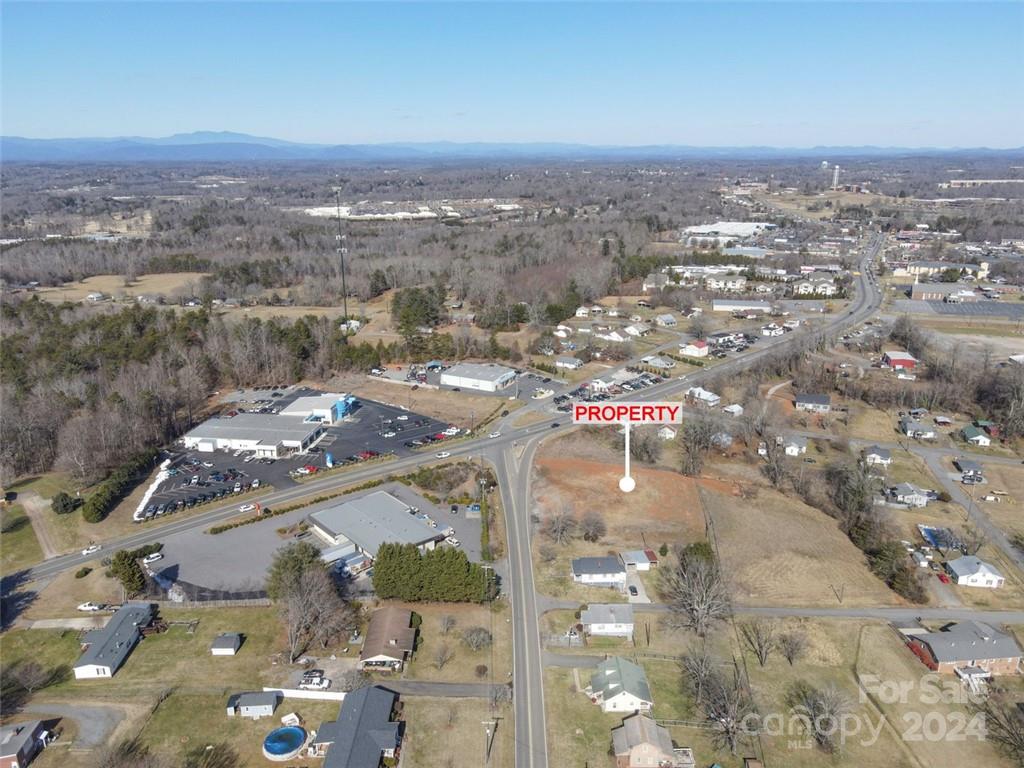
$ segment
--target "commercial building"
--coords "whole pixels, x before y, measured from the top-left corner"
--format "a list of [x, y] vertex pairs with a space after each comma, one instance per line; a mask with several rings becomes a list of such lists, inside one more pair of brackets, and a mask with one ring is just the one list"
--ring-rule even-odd
[[717, 312], [754, 312], [766, 314], [771, 311], [771, 306], [768, 302], [752, 300], [734, 299], [714, 299], [712, 303], [712, 311]]
[[83, 652], [73, 668], [76, 679], [108, 678], [113, 676], [122, 665], [142, 637], [142, 630], [150, 625], [154, 616], [154, 606], [148, 603], [128, 602], [118, 609], [103, 628], [90, 631], [85, 634], [81, 642]]
[[324, 425], [319, 421], [292, 416], [250, 413], [240, 413], [232, 417], [212, 418], [186, 433], [182, 439], [186, 449], [202, 452], [213, 452], [217, 450], [235, 450], [251, 451], [259, 457], [278, 458], [308, 450], [324, 433]]
[[442, 373], [440, 379], [440, 385], [489, 392], [495, 392], [505, 389], [515, 381], [516, 375], [512, 369], [496, 364], [458, 363]]
[[883, 351], [882, 358], [882, 364], [888, 366], [894, 370], [912, 370], [916, 367], [917, 359], [907, 352], [898, 350]]
[[973, 291], [964, 289], [962, 285], [955, 283], [915, 283], [911, 289], [911, 299], [929, 301], [944, 301], [948, 303], [978, 302], [981, 297]]
[[316, 421], [328, 425], [333, 425], [343, 420], [352, 410], [358, 402], [354, 396], [346, 394], [327, 393], [308, 396], [300, 396], [280, 411], [280, 416], [297, 417], [306, 421]]
[[378, 491], [368, 495], [314, 512], [308, 518], [314, 532], [332, 547], [337, 547], [352, 543], [359, 552], [370, 558], [375, 558], [378, 548], [385, 543], [411, 544], [423, 551], [431, 550], [445, 536], [410, 512], [411, 507], [385, 491]]
[[696, 340], [680, 346], [680, 354], [687, 357], [696, 358], [708, 357], [709, 349], [707, 342], [702, 340]]
[[310, 754], [324, 758], [323, 768], [379, 768], [387, 759], [389, 765], [396, 764], [402, 738], [403, 724], [392, 720], [397, 698], [396, 694], [378, 686], [365, 686], [347, 694], [343, 700], [337, 720], [322, 723], [309, 746]]

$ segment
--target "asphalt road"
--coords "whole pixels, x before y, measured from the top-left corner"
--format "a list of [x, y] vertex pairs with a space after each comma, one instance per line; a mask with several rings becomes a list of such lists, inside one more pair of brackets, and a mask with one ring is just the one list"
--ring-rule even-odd
[[[557, 429], [548, 422], [516, 429], [510, 424], [532, 409], [547, 407], [544, 401], [517, 411], [498, 424], [499, 439], [480, 438], [444, 447], [453, 457], [484, 457], [494, 465], [500, 485], [508, 532], [509, 570], [508, 590], [512, 604], [516, 768], [548, 768], [544, 704], [542, 655], [530, 547], [529, 483], [533, 454], [544, 437], [560, 435], [572, 427], [570, 417], [559, 418]], [[797, 331], [745, 354], [678, 379], [671, 379], [631, 395], [630, 400], [657, 400], [723, 374], [735, 374], [785, 346], [809, 335], [807, 331]], [[257, 497], [263, 505], [272, 507], [320, 492], [414, 468], [430, 460], [431, 453], [395, 460], [311, 481], [302, 486]], [[848, 309], [811, 333], [815, 335], [834, 334], [867, 318], [881, 304], [881, 294], [869, 282], [866, 266], [875, 259], [884, 239], [878, 234], [862, 260], [855, 301]], [[231, 505], [142, 530], [138, 534], [105, 544], [107, 551], [141, 546], [192, 528], [204, 527], [237, 515], [237, 505]], [[30, 570], [30, 579], [50, 576], [93, 559], [76, 554], [50, 560]], [[524, 449], [518, 461], [515, 452], [517, 443]]]

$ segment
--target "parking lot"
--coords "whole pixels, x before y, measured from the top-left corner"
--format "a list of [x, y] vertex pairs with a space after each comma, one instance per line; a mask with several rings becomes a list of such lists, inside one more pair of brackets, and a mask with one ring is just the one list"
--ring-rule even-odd
[[[297, 525], [316, 511], [359, 498], [354, 494], [291, 512], [262, 522], [244, 526], [213, 536], [200, 529], [193, 529], [169, 537], [163, 542], [162, 559], [152, 565], [153, 572], [169, 582], [180, 581], [192, 587], [203, 587], [208, 590], [229, 593], [249, 593], [262, 590], [268, 568], [277, 550], [295, 540], [294, 536], [279, 534], [278, 530]], [[442, 533], [451, 528], [451, 535], [470, 559], [479, 562], [481, 523], [479, 513], [474, 515], [464, 506], [460, 506], [458, 513], [452, 514], [448, 505], [435, 505], [401, 483], [391, 482], [375, 488], [373, 492], [386, 491], [411, 507], [415, 507]], [[372, 590], [369, 576], [364, 575], [348, 583], [350, 593], [368, 595]], [[315, 534], [307, 532], [300, 538], [324, 550], [329, 547]], [[451, 546], [447, 541], [438, 546]]]
[[[237, 451], [172, 451], [169, 474], [152, 495], [144, 512], [149, 520], [205, 504], [222, 503], [231, 496], [267, 486], [282, 489], [293, 486], [300, 476], [326, 468], [328, 453], [335, 465], [355, 464], [377, 456], [393, 454], [399, 456], [412, 454], [419, 445], [439, 445], [452, 437], [450, 425], [397, 407], [361, 399], [343, 422], [326, 428], [324, 435], [305, 453], [279, 459], [257, 459], [251, 452]], [[314, 390], [284, 388], [280, 390], [253, 390], [229, 393], [225, 398], [232, 404], [229, 410], [271, 413], [284, 407], [300, 396], [316, 394]]]

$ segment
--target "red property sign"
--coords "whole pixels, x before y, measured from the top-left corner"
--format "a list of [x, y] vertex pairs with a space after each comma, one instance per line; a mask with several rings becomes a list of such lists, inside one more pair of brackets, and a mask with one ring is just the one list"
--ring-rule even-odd
[[682, 423], [682, 403], [664, 402], [610, 402], [608, 403], [576, 403], [573, 407], [573, 422], [577, 424], [650, 424]]

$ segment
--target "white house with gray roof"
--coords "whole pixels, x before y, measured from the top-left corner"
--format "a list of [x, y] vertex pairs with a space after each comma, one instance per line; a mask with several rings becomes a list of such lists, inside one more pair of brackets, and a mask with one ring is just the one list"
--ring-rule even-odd
[[616, 636], [632, 638], [634, 630], [634, 619], [633, 606], [629, 604], [619, 603], [611, 604], [591, 604], [581, 612], [580, 619], [585, 633], [596, 636]]
[[141, 630], [151, 623], [155, 613], [153, 604], [138, 602], [128, 602], [118, 609], [103, 628], [90, 631], [82, 639], [82, 654], [73, 668], [76, 679], [111, 678], [123, 664], [142, 637]]
[[924, 507], [928, 504], [929, 499], [925, 491], [909, 483], [901, 483], [894, 486], [890, 489], [890, 497], [892, 501], [910, 506], [919, 508]]
[[598, 665], [592, 677], [587, 692], [593, 702], [601, 706], [603, 712], [647, 712], [653, 707], [653, 700], [647, 677], [642, 667], [620, 657], [610, 657]]
[[625, 585], [626, 571], [622, 562], [617, 556], [603, 556], [599, 557], [583, 557], [572, 559], [571, 570], [573, 581], [588, 586], [602, 586], [623, 589]]
[[880, 447], [875, 444], [864, 449], [863, 454], [864, 460], [866, 464], [871, 465], [889, 466], [892, 462], [892, 455], [890, 449]]
[[343, 700], [337, 720], [322, 723], [309, 745], [310, 754], [324, 758], [323, 768], [379, 768], [383, 760], [394, 758], [398, 752], [402, 740], [403, 724], [392, 719], [397, 698], [396, 694], [379, 686], [366, 686], [348, 693]]
[[973, 555], [968, 555], [948, 561], [945, 565], [947, 571], [957, 585], [995, 589], [1004, 586], [1005, 578], [995, 567]]

